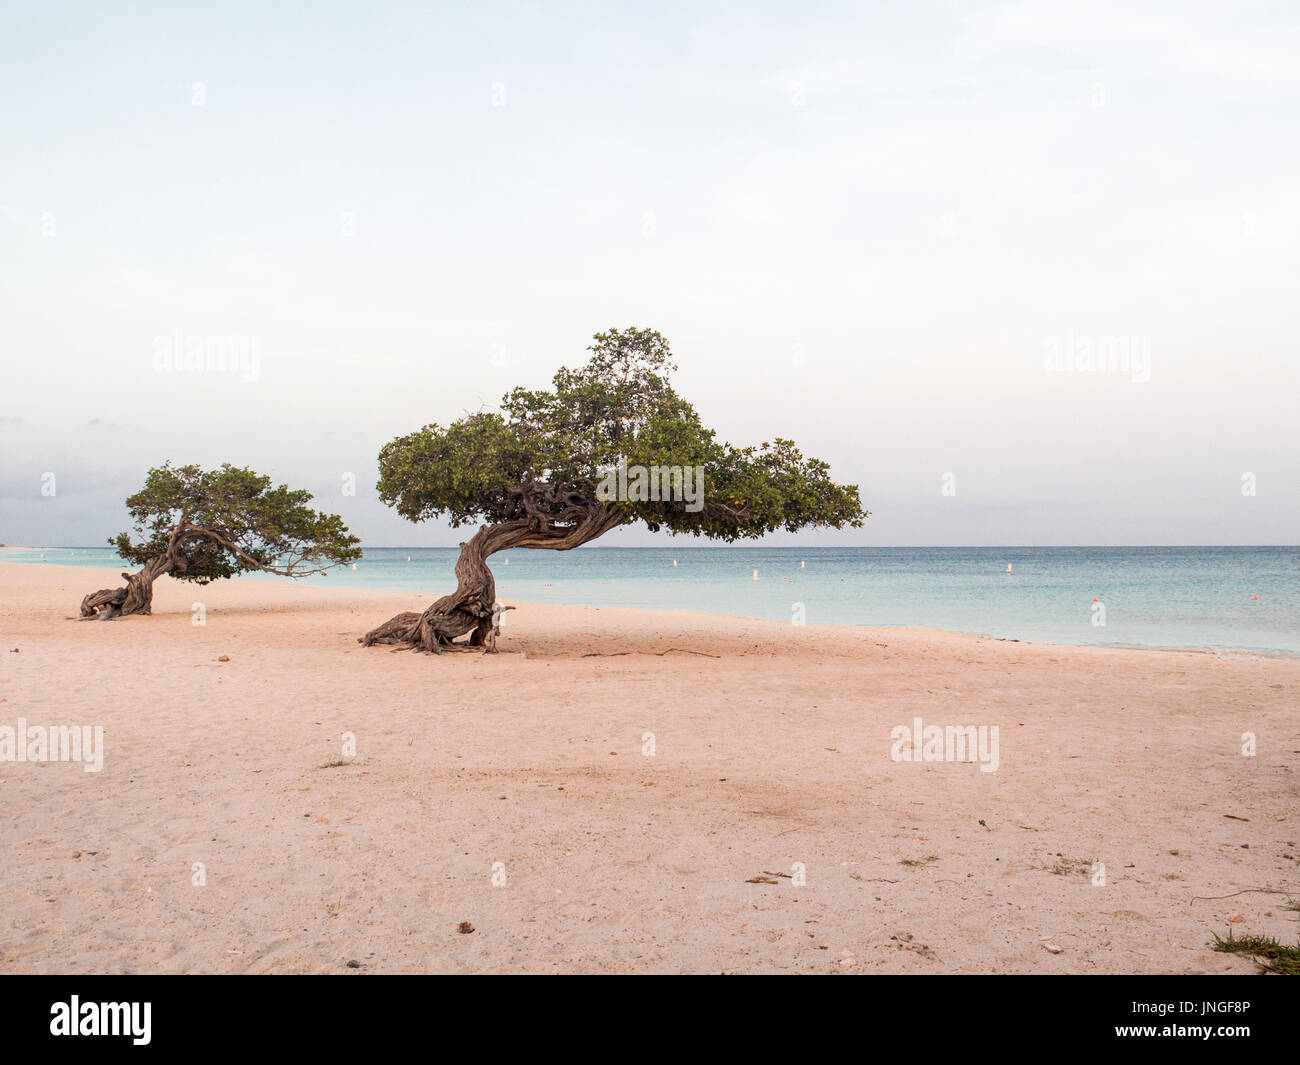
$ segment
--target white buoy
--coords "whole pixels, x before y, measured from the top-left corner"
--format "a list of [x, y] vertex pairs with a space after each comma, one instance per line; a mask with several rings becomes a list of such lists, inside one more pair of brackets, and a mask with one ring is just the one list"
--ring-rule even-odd
[[752, 579], [755, 581], [759, 580], [758, 569], [753, 569], [753, 575]]
[[1007, 571], [1007, 575], [1012, 573], [1012, 564], [1008, 563], [1006, 573]]
[[408, 562], [412, 561], [411, 560], [411, 556], [408, 556], [407, 559]]
[[672, 562], [673, 567], [677, 567], [678, 563], [676, 559], [675, 558]]
[[806, 564], [804, 561], [801, 561], [800, 566], [801, 570], [805, 568]]
[[502, 560], [504, 565], [509, 565], [509, 560], [510, 559], [506, 558]]
[[356, 563], [352, 563], [350, 568], [354, 571], [356, 571], [357, 567]]

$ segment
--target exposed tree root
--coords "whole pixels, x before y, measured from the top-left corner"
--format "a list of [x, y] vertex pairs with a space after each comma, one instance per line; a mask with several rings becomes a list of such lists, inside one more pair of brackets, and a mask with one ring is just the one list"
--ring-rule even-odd
[[[454, 592], [437, 600], [421, 613], [402, 612], [358, 639], [363, 645], [388, 644], [436, 654], [450, 647], [481, 648], [484, 653], [495, 653], [501, 615], [510, 608], [497, 604], [494, 579], [486, 560], [496, 552], [509, 549], [571, 550], [600, 536], [622, 523], [622, 518], [606, 505], [565, 495], [550, 486], [536, 485], [519, 488], [519, 509], [530, 516], [483, 527], [468, 541], [461, 544], [461, 552], [455, 567], [458, 584]], [[453, 642], [468, 634], [468, 639], [460, 645]]]
[[153, 584], [156, 579], [173, 568], [173, 562], [170, 556], [151, 560], [137, 573], [121, 573], [127, 585], [118, 589], [103, 589], [86, 595], [80, 603], [80, 615], [82, 619], [95, 618], [99, 620], [110, 620], [116, 617], [137, 614], [147, 615], [151, 613]]

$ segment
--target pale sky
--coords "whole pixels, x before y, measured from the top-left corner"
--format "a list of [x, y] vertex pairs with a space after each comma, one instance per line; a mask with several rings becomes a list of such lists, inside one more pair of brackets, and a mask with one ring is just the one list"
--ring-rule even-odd
[[[453, 544], [466, 533], [402, 522], [374, 497], [375, 455], [390, 438], [495, 402], [515, 384], [544, 388], [558, 365], [582, 363], [591, 333], [613, 326], [652, 326], [670, 338], [680, 369], [674, 383], [723, 437], [739, 444], [789, 436], [860, 490], [873, 515], [862, 530], [801, 534], [808, 544], [1295, 544], [1300, 523], [1300, 358], [1296, 338], [1300, 315], [1300, 7], [1292, 3], [948, 3], [211, 4], [6, 5], [0, 42], [0, 450], [0, 542], [34, 545], [95, 545], [127, 526], [122, 500], [162, 461], [246, 464], [314, 493], [372, 546]], [[259, 354], [257, 374], [159, 371], [159, 349], [179, 331], [182, 338], [248, 338]], [[1148, 364], [1126, 370], [1049, 369], [1046, 352], [1121, 336]], [[643, 529], [607, 536], [603, 545], [672, 543]]]

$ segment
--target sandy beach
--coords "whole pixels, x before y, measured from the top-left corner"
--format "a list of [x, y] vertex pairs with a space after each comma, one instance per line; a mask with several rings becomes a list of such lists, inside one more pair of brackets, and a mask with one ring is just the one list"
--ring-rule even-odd
[[[103, 726], [103, 770], [68, 762], [0, 762], [0, 970], [7, 973], [752, 972], [1255, 972], [1254, 962], [1209, 950], [1213, 932], [1252, 932], [1294, 942], [1298, 916], [1272, 888], [1300, 892], [1299, 662], [1283, 658], [1031, 645], [924, 630], [804, 627], [701, 614], [525, 605], [505, 616], [500, 653], [429, 656], [359, 646], [357, 636], [394, 613], [431, 599], [245, 579], [200, 587], [159, 580], [152, 617], [74, 622], [81, 595], [120, 583], [114, 571], [0, 562], [1, 724]], [[894, 761], [892, 729], [924, 723], [999, 727], [997, 771], [969, 762]], [[1242, 756], [1243, 732], [1256, 736], [1257, 755]], [[343, 757], [345, 733], [355, 735], [355, 757]]]

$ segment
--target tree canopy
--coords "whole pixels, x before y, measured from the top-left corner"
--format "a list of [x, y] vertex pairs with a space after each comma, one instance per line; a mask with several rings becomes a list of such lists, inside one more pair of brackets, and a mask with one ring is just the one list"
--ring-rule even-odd
[[623, 523], [643, 521], [651, 528], [730, 541], [811, 526], [861, 526], [864, 516], [856, 486], [834, 484], [827, 463], [804, 456], [793, 441], [777, 437], [770, 443], [740, 448], [721, 441], [667, 381], [675, 369], [665, 337], [653, 330], [632, 328], [596, 334], [586, 366], [556, 372], [551, 390], [514, 389], [503, 398], [500, 411], [471, 413], [447, 426], [432, 424], [387, 443], [379, 456], [381, 500], [412, 521], [444, 516], [454, 526], [483, 521], [494, 523], [529, 517], [557, 520], [576, 500], [596, 500], [607, 472], [619, 466], [704, 469], [703, 507], [693, 510], [681, 499], [601, 499]]

